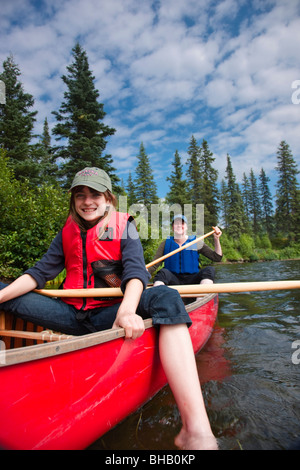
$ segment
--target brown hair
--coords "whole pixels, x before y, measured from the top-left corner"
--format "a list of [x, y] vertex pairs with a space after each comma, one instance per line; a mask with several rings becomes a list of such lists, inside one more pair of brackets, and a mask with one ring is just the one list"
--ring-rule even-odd
[[[81, 231], [86, 232], [92, 226], [84, 220], [77, 212], [75, 208], [75, 195], [82, 190], [84, 186], [77, 186], [72, 189], [71, 194], [69, 209], [69, 214], [73, 219], [79, 227]], [[102, 193], [105, 197], [106, 201], [109, 203], [108, 210], [104, 214], [102, 218], [108, 217], [113, 209], [116, 209], [118, 203], [117, 199], [115, 195], [111, 193], [111, 191], [107, 189], [106, 191]], [[91, 192], [96, 192], [94, 193], [102, 194], [92, 188], [89, 188]], [[95, 225], [99, 222], [101, 218], [94, 224]], [[108, 219], [107, 223], [110, 220]]]

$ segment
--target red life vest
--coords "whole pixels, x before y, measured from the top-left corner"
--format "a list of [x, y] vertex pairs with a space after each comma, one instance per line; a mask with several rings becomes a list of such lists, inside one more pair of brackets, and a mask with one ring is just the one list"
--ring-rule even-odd
[[[68, 218], [66, 223], [62, 230], [63, 249], [65, 258], [66, 276], [63, 286], [64, 289], [90, 288], [99, 287], [93, 267], [93, 263], [102, 260], [112, 260], [121, 261], [122, 257], [121, 250], [121, 238], [130, 216], [131, 215], [114, 211], [111, 215], [108, 225], [101, 239], [99, 240], [99, 232], [102, 226], [103, 222], [101, 221], [86, 232], [82, 232], [71, 216]], [[87, 310], [92, 308], [108, 306], [121, 301], [120, 299], [74, 298], [61, 298], [67, 303], [72, 305], [77, 309]]]

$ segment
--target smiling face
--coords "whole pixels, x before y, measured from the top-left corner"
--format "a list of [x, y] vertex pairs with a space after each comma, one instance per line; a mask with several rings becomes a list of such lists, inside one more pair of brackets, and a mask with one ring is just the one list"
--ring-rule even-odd
[[187, 224], [180, 218], [176, 218], [173, 224], [174, 236], [179, 239], [186, 236], [187, 230]]
[[74, 195], [74, 199], [75, 209], [78, 215], [84, 220], [91, 226], [98, 222], [98, 221], [105, 213], [109, 204], [109, 202], [106, 198], [104, 194], [94, 190], [86, 186], [83, 186], [78, 188]]

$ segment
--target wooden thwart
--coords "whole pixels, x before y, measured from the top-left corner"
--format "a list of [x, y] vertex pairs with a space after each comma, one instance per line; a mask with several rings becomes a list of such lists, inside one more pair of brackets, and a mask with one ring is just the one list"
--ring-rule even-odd
[[50, 331], [50, 330], [35, 331], [31, 331], [27, 330], [24, 321], [23, 324], [24, 330], [18, 329], [10, 329], [9, 325], [11, 326], [11, 322], [8, 322], [8, 325], [6, 325], [5, 311], [0, 311], [0, 337], [6, 337], [26, 339], [37, 341], [45, 341], [50, 342], [55, 341], [59, 341], [73, 338], [73, 335], [67, 335]]
[[5, 315], [4, 311], [0, 311], [0, 330], [4, 330], [5, 328]]
[[41, 332], [34, 332], [15, 330], [0, 330], [0, 336], [20, 338], [51, 342], [54, 341], [59, 341], [73, 338], [73, 336], [71, 335], [66, 335], [57, 333], [53, 333], [49, 331], [46, 330]]

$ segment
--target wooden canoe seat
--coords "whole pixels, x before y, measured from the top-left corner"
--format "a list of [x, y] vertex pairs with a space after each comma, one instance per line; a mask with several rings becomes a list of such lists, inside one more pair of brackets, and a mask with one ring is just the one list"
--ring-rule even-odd
[[5, 344], [6, 349], [28, 346], [45, 342], [56, 341], [73, 338], [73, 336], [54, 332], [49, 330], [45, 330], [41, 327], [29, 322], [16, 317], [13, 315], [3, 311], [0, 311], [0, 338]]

